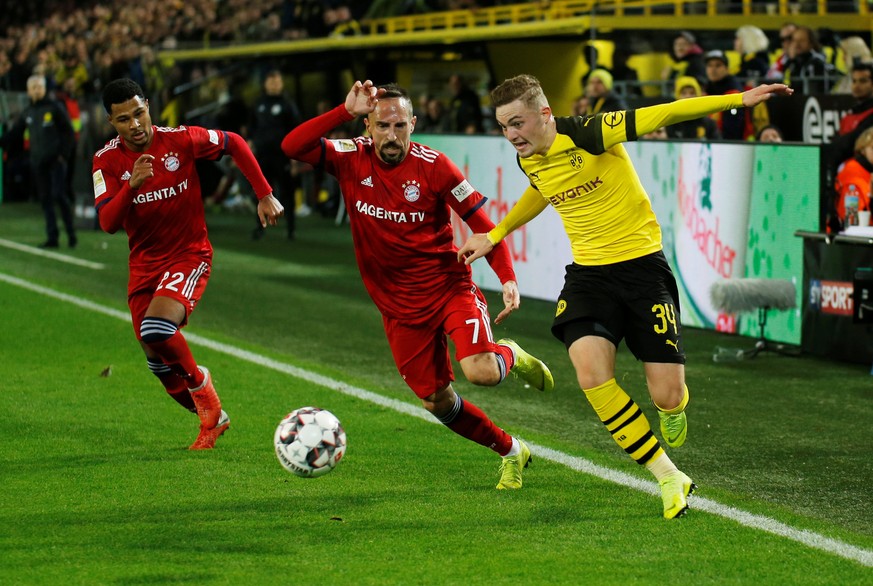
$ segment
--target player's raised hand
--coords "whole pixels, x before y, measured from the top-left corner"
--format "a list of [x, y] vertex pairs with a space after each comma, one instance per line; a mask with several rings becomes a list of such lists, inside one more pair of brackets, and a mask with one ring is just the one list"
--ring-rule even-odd
[[473, 261], [490, 253], [494, 246], [488, 239], [486, 234], [482, 233], [478, 233], [471, 236], [459, 250], [457, 255], [458, 261], [470, 265]]
[[364, 116], [372, 112], [375, 108], [379, 97], [384, 94], [385, 90], [376, 88], [371, 80], [362, 81], [356, 81], [347, 96], [344, 104], [347, 111], [354, 116]]
[[520, 307], [520, 295], [516, 281], [508, 281], [503, 284], [503, 299], [505, 306], [495, 319], [495, 324], [499, 324], [505, 319], [514, 311]]
[[743, 103], [744, 107], [751, 107], [768, 100], [774, 96], [789, 96], [793, 94], [794, 90], [786, 85], [781, 83], [775, 83], [773, 84], [762, 84], [750, 90], [745, 91], [742, 95]]
[[259, 200], [257, 209], [258, 216], [263, 227], [269, 225], [273, 226], [277, 225], [278, 218], [284, 215], [284, 206], [271, 194], [270, 194]]
[[140, 188], [145, 181], [147, 179], [154, 176], [154, 172], [152, 164], [155, 158], [153, 155], [143, 154], [135, 161], [129, 182], [130, 187], [135, 190]]

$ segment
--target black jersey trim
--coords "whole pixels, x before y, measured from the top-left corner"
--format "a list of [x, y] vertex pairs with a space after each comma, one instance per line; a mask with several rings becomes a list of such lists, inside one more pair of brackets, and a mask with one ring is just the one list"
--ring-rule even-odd
[[476, 205], [463, 215], [461, 219], [466, 222], [466, 220], [470, 217], [487, 202], [487, 197], [483, 196], [482, 198]]

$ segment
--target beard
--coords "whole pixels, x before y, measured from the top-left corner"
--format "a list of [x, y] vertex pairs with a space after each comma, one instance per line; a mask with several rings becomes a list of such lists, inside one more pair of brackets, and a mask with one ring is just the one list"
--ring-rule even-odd
[[[406, 153], [400, 144], [396, 143], [387, 143], [381, 146], [380, 151], [379, 150], [380, 157], [384, 162], [393, 165], [398, 164], [404, 160]], [[399, 150], [395, 152], [386, 152], [386, 147], [395, 147]]]

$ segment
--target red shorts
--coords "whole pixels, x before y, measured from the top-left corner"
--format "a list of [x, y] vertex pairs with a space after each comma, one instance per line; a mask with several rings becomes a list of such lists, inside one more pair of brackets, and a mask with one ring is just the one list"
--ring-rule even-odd
[[497, 350], [493, 338], [486, 301], [480, 290], [474, 285], [470, 290], [451, 296], [446, 303], [435, 309], [434, 319], [418, 326], [408, 326], [402, 321], [382, 316], [385, 330], [398, 370], [405, 381], [419, 398], [424, 398], [445, 387], [455, 379], [448, 351], [447, 336], [451, 339], [455, 347], [455, 357], [458, 361], [469, 356]]
[[157, 271], [147, 272], [131, 268], [128, 289], [128, 303], [132, 318], [132, 324], [138, 339], [140, 335], [139, 331], [141, 323], [153, 298], [157, 296], [169, 297], [177, 300], [185, 307], [186, 315], [180, 327], [186, 324], [189, 316], [205, 290], [211, 268], [209, 263], [199, 256], [190, 256], [171, 261]]

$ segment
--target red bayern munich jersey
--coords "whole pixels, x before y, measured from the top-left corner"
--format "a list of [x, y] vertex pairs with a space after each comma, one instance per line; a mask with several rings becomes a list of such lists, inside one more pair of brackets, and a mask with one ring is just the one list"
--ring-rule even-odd
[[129, 239], [131, 268], [147, 269], [151, 265], [158, 266], [170, 259], [192, 254], [206, 257], [207, 262], [212, 260], [212, 248], [208, 238], [199, 177], [195, 168], [196, 159], [218, 159], [224, 154], [227, 140], [225, 132], [194, 126], [182, 126], [175, 128], [153, 126], [154, 134], [153, 142], [145, 153], [133, 152], [126, 147], [120, 137], [113, 138], [93, 157], [93, 171], [95, 207], [99, 207], [127, 186], [136, 160], [143, 154], [154, 155], [153, 168], [154, 176], [147, 179], [133, 196], [133, 202], [123, 224]]
[[469, 289], [472, 285], [471, 268], [457, 260], [457, 249], [454, 244], [450, 210], [465, 218], [485, 202], [485, 198], [471, 186], [454, 163], [441, 153], [413, 141], [408, 152], [401, 164], [389, 165], [378, 159], [371, 138], [359, 137], [354, 139], [324, 140], [326, 170], [337, 177], [349, 216], [357, 260], [365, 287], [384, 316], [415, 322], [427, 320], [433, 306], [461, 289]]

